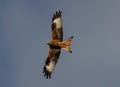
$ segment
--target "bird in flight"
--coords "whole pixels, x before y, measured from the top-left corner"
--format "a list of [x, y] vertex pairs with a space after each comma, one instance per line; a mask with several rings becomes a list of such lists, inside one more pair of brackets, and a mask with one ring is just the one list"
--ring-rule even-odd
[[60, 55], [61, 51], [61, 49], [63, 49], [71, 53], [72, 53], [71, 47], [71, 43], [73, 38], [73, 36], [72, 36], [65, 40], [63, 40], [63, 33], [62, 20], [61, 16], [62, 12], [60, 11], [55, 11], [57, 12], [53, 15], [51, 27], [51, 31], [52, 37], [51, 35], [51, 40], [47, 42], [47, 45], [49, 45], [49, 49], [50, 47], [48, 55], [46, 59], [45, 64], [43, 68], [43, 73], [47, 80], [49, 78], [50, 80], [52, 72], [54, 71], [55, 67]]

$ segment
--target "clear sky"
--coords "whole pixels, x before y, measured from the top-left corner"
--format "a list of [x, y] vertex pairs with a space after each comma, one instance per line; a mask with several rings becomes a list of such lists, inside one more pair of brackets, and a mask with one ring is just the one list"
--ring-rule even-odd
[[[120, 0], [0, 0], [0, 87], [120, 87]], [[51, 79], [46, 80], [43, 75], [42, 70], [46, 58], [48, 54], [49, 47], [45, 43], [50, 39], [51, 33], [51, 28], [50, 30], [52, 16], [58, 9], [62, 11], [63, 24], [64, 32], [64, 39], [65, 39], [73, 35], [74, 37], [73, 41], [72, 46], [73, 53], [71, 54], [63, 50], [62, 51], [61, 55]]]

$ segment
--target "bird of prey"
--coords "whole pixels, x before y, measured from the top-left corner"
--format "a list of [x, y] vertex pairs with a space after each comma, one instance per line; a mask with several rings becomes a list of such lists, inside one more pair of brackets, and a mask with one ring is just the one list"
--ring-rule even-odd
[[56, 11], [56, 12], [53, 16], [52, 20], [51, 29], [52, 36], [50, 41], [47, 42], [47, 46], [48, 44], [50, 48], [49, 51], [48, 55], [46, 59], [45, 64], [43, 68], [43, 71], [44, 75], [46, 78], [47, 79], [49, 78], [50, 80], [52, 72], [54, 71], [55, 67], [60, 55], [61, 51], [61, 49], [63, 49], [71, 53], [72, 53], [71, 46], [70, 48], [72, 40], [73, 36], [72, 36], [69, 38], [65, 40], [63, 40], [63, 33], [62, 20], [61, 16], [62, 12], [60, 11]]

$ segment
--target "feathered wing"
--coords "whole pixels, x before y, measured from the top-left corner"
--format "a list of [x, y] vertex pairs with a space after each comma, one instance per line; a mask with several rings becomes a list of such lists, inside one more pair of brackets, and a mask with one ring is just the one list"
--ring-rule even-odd
[[[61, 49], [60, 48], [56, 49], [52, 47], [50, 47], [49, 53], [47, 58], [45, 62], [45, 65], [43, 69], [44, 76], [47, 78], [51, 78], [51, 75], [55, 68], [55, 66], [59, 58], [61, 51]], [[52, 34], [52, 40], [57, 40], [62, 41], [63, 39], [63, 35], [62, 24], [61, 13], [63, 12], [59, 11], [57, 12], [53, 15], [52, 22], [52, 30], [51, 28]]]
[[53, 25], [55, 22], [56, 26], [56, 32], [58, 36], [58, 38], [61, 42], [63, 39], [63, 34], [62, 21], [61, 15], [62, 16], [61, 14], [63, 13], [61, 11], [57, 11], [53, 16], [52, 21]]
[[55, 68], [55, 66], [58, 60], [60, 54], [59, 49], [54, 49], [50, 48], [48, 56], [45, 62], [45, 65], [43, 69], [44, 76], [47, 78], [45, 79], [50, 78], [51, 78], [51, 75]]

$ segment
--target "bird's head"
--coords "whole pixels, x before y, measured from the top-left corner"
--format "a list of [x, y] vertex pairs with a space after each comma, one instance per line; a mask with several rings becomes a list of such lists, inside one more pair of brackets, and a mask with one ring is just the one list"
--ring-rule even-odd
[[47, 44], [45, 45], [50, 45], [51, 41], [49, 41], [45, 43]]

